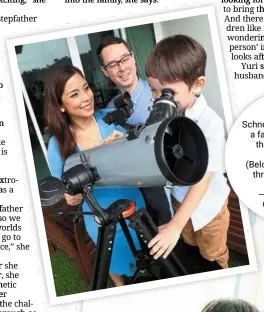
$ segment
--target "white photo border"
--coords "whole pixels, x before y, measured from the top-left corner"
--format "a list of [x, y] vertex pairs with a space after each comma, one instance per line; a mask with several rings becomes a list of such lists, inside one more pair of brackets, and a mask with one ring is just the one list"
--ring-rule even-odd
[[233, 121], [227, 86], [221, 49], [214, 8], [212, 5], [200, 8], [184, 10], [175, 12], [131, 19], [104, 24], [59, 31], [43, 34], [8, 40], [7, 44], [12, 75], [23, 141], [24, 148], [30, 183], [38, 231], [39, 238], [47, 284], [49, 297], [51, 305], [60, 304], [106, 296], [114, 295], [155, 288], [216, 278], [257, 271], [257, 265], [250, 223], [248, 211], [246, 207], [240, 202], [240, 206], [245, 236], [249, 261], [249, 265], [221, 270], [177, 277], [150, 282], [107, 289], [57, 297], [56, 294], [46, 237], [40, 200], [30, 139], [29, 134], [22, 92], [21, 75], [18, 66], [15, 50], [15, 46], [75, 36], [109, 30], [160, 22], [204, 15], [208, 15], [209, 26], [211, 33], [214, 55], [217, 69], [226, 125], [228, 132], [231, 128]]

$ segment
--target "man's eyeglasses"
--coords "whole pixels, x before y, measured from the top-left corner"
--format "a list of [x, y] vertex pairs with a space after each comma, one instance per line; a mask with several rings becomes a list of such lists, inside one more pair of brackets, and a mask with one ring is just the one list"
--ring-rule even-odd
[[133, 52], [128, 53], [130, 54], [125, 55], [118, 61], [113, 61], [103, 66], [103, 67], [105, 70], [108, 69], [113, 70], [117, 69], [120, 64], [120, 63], [124, 65], [130, 62], [131, 58], [132, 58]]

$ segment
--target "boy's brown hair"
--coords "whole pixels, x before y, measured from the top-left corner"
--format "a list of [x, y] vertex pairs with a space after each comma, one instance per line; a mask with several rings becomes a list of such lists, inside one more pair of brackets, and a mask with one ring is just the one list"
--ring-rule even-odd
[[146, 77], [152, 77], [159, 80], [162, 83], [170, 83], [184, 81], [190, 88], [199, 76], [205, 76], [206, 60], [207, 57], [204, 49], [196, 40], [184, 35], [175, 35], [161, 40], [153, 49], [147, 61], [145, 68]]

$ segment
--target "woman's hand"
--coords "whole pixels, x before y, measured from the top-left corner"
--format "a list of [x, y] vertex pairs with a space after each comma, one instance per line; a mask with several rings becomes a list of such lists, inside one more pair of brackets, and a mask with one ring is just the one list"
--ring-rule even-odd
[[149, 242], [148, 246], [151, 250], [150, 249], [150, 254], [154, 256], [154, 259], [158, 259], [162, 254], [164, 259], [169, 255], [177, 243], [180, 236], [181, 232], [176, 226], [175, 228], [175, 224], [169, 222], [169, 223], [166, 224], [159, 227], [159, 233]]
[[120, 138], [125, 137], [125, 134], [117, 130], [116, 130], [102, 142], [105, 144], [107, 144], [111, 142], [112, 141], [116, 140]]
[[76, 206], [80, 204], [83, 198], [81, 194], [79, 194], [72, 196], [66, 193], [65, 192], [64, 196], [68, 205], [72, 206]]

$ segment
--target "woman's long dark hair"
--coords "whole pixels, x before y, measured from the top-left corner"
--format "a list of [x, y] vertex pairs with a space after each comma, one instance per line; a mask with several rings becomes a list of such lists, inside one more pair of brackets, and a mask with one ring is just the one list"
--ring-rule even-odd
[[72, 133], [70, 129], [70, 117], [65, 110], [65, 112], [61, 112], [62, 104], [62, 97], [66, 83], [75, 73], [79, 74], [84, 77], [81, 71], [77, 68], [69, 65], [59, 66], [61, 67], [56, 66], [50, 69], [45, 78], [44, 85], [44, 99], [45, 103], [44, 110], [45, 119], [48, 126], [50, 135], [54, 135], [57, 141], [61, 156], [64, 159], [73, 154], [76, 150], [76, 142]]

